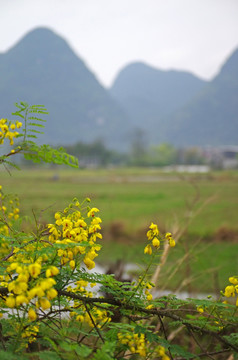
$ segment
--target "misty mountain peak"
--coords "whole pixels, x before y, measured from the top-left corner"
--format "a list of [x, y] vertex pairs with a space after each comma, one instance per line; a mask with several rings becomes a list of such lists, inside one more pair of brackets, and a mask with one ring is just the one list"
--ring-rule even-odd
[[76, 55], [65, 40], [51, 30], [46, 28], [41, 27], [35, 29], [22, 38], [18, 43], [7, 52], [7, 54], [11, 60], [15, 57], [14, 63], [20, 64], [23, 60], [29, 66], [36, 64], [44, 66], [45, 63], [58, 63], [62, 62], [65, 64], [73, 62], [79, 64], [79, 62], [83, 63]]
[[131, 134], [137, 129], [142, 130], [149, 143], [169, 142], [180, 145], [219, 144], [237, 144], [238, 114], [237, 96], [238, 92], [238, 49], [233, 53], [223, 66], [220, 72], [212, 82], [204, 81], [188, 72], [175, 70], [161, 70], [141, 62], [132, 63], [120, 71], [110, 91], [105, 89], [86, 65], [74, 52], [65, 40], [50, 29], [44, 28], [37, 28], [29, 33], [7, 52], [0, 54], [0, 107], [2, 112], [1, 116], [9, 117], [14, 108], [14, 102], [25, 101], [31, 104], [44, 104], [49, 111], [50, 117], [47, 123], [46, 135], [41, 137], [45, 142], [67, 144], [79, 141], [90, 142], [100, 138], [107, 146], [124, 150], [129, 144]]
[[223, 65], [219, 74], [219, 77], [222, 77], [229, 78], [229, 80], [233, 80], [238, 78], [238, 49], [236, 49], [226, 61]]

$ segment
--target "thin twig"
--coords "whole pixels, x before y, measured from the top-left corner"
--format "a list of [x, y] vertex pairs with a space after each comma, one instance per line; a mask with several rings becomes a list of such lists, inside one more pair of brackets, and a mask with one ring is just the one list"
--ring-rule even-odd
[[88, 304], [84, 303], [85, 308], [92, 322], [95, 329], [103, 343], [104, 343], [104, 340], [94, 320], [89, 310], [88, 309], [87, 305]]

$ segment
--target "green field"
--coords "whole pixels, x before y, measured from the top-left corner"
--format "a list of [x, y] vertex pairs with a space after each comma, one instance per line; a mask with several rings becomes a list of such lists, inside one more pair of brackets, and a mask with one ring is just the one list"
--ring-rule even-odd
[[[176, 261], [182, 258], [188, 247], [193, 249], [185, 262], [181, 265], [174, 279], [170, 280], [172, 288], [176, 288], [183, 278], [191, 273], [195, 274], [193, 280], [193, 287], [201, 291], [215, 288], [219, 283], [223, 284], [227, 277], [238, 272], [237, 252], [238, 226], [237, 220], [238, 206], [238, 172], [223, 172], [198, 175], [186, 175], [168, 174], [155, 169], [125, 169], [95, 170], [68, 170], [57, 167], [50, 169], [27, 169], [19, 171], [13, 170], [10, 175], [5, 171], [0, 172], [0, 182], [6, 192], [16, 193], [20, 196], [21, 214], [29, 216], [27, 222], [33, 221], [33, 211], [39, 221], [46, 223], [53, 220], [54, 211], [64, 209], [73, 198], [77, 197], [80, 201], [89, 196], [92, 201], [91, 205], [99, 208], [103, 222], [104, 246], [101, 256], [101, 262], [108, 263], [120, 258], [130, 262], [139, 262], [145, 241], [146, 229], [151, 221], [156, 222], [163, 231], [168, 230], [173, 232], [184, 228], [189, 218], [191, 223], [175, 249], [172, 251], [161, 280], [164, 284], [168, 275], [176, 265]], [[199, 240], [198, 246], [193, 245]]]

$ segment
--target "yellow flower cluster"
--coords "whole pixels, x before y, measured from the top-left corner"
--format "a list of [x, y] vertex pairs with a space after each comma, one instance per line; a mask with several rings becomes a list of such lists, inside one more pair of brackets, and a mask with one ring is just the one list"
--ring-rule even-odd
[[[80, 255], [82, 255], [84, 263], [89, 270], [93, 269], [95, 265], [94, 259], [98, 256], [98, 251], [100, 250], [101, 246], [96, 243], [97, 239], [102, 239], [102, 236], [100, 232], [101, 228], [100, 224], [102, 220], [94, 214], [100, 211], [96, 208], [89, 209], [85, 218], [80, 211], [80, 205], [77, 199], [74, 199], [74, 203], [65, 209], [63, 213], [57, 212], [55, 215], [55, 224], [48, 224], [49, 234], [49, 242], [67, 246], [58, 250], [58, 255], [61, 259], [61, 265], [69, 264], [69, 265], [73, 271]], [[70, 210], [74, 205], [74, 207], [79, 208], [70, 213]]]
[[197, 311], [202, 314], [204, 312], [204, 308], [201, 306], [197, 306]]
[[[144, 249], [144, 253], [147, 254], [151, 255], [153, 250], [152, 249], [152, 245], [156, 250], [160, 248], [161, 241], [163, 240], [159, 235], [159, 230], [157, 225], [153, 223], [152, 222], [147, 232], [147, 239], [152, 242], [146, 246]], [[172, 234], [170, 233], [166, 233], [164, 237], [168, 240], [170, 247], [174, 247], [175, 245], [175, 241], [172, 237]]]
[[[87, 287], [89, 287], [89, 284], [92, 289], [96, 284], [97, 283], [90, 283], [90, 285], [87, 281], [83, 280], [79, 280], [75, 282], [75, 287], [68, 286], [67, 291], [74, 292], [74, 293], [82, 295], [82, 296], [91, 297], [93, 296], [93, 294], [92, 292], [87, 290]], [[77, 304], [79, 303], [75, 302], [76, 305], [75, 306], [79, 305]]]
[[[153, 299], [153, 297], [149, 290], [151, 290], [154, 286], [155, 285], [150, 282], [148, 282], [141, 280], [140, 276], [139, 279], [140, 286], [145, 290], [143, 290], [146, 296], [147, 301], [152, 301]], [[151, 304], [146, 307], [148, 309], [154, 308], [153, 307], [153, 305]], [[137, 285], [136, 287], [138, 287]]]
[[[4, 195], [1, 184], [0, 186], [0, 234], [2, 234], [8, 236], [10, 231], [10, 229], [12, 226], [12, 220], [17, 220], [19, 217], [19, 201], [18, 197], [14, 196]], [[1, 258], [5, 255], [10, 252], [10, 248], [11, 248], [5, 238], [1, 238], [0, 247], [0, 258]]]
[[[70, 314], [71, 317], [74, 318], [82, 323], [87, 323], [90, 327], [94, 327], [94, 323], [99, 328], [104, 324], [109, 322], [112, 320], [111, 319], [108, 315], [106, 310], [102, 310], [97, 308], [97, 307], [90, 308], [90, 312], [91, 318], [85, 307], [80, 301], [74, 299], [74, 303], [73, 307], [78, 309], [80, 313], [73, 311]], [[95, 283], [88, 283], [87, 281], [83, 280], [79, 280], [75, 283], [76, 287], [72, 288], [73, 287], [67, 287], [67, 291], [73, 292], [77, 294], [79, 294], [86, 297], [92, 297], [93, 295], [94, 294], [86, 289], [90, 286], [92, 288], [97, 284]]]
[[155, 354], [159, 356], [161, 360], [170, 360], [170, 358], [167, 354], [166, 356], [165, 349], [163, 346], [158, 346], [155, 350]]
[[[146, 282], [144, 286], [146, 290], [145, 289], [145, 294], [148, 301], [149, 301], [153, 300], [153, 296], [152, 295], [149, 291], [154, 285], [150, 284], [152, 283]], [[149, 308], [151, 308], [151, 307], [149, 304]]]
[[[159, 232], [158, 227], [156, 224], [152, 223], [151, 224], [149, 227], [149, 229], [147, 232], [147, 239], [151, 242], [155, 249], [159, 249], [160, 245], [160, 241], [158, 237], [159, 236]], [[151, 244], [149, 244], [145, 247], [144, 252], [146, 254], [152, 255], [152, 248]]]
[[[22, 127], [22, 123], [18, 121], [17, 121], [14, 123], [6, 119], [0, 119], [0, 145], [4, 144], [4, 140], [7, 139], [9, 140], [11, 146], [12, 145], [14, 144], [14, 140], [13, 139], [17, 137], [20, 134], [16, 131], [14, 131], [16, 128], [18, 129]], [[13, 131], [11, 131], [12, 129]]]
[[[40, 259], [34, 263], [28, 264], [22, 264], [15, 262], [13, 262], [8, 266], [7, 271], [9, 274], [9, 279], [12, 279], [12, 274], [17, 274], [12, 281], [8, 282], [7, 286], [8, 288], [9, 294], [5, 300], [5, 303], [8, 308], [17, 308], [20, 306], [30, 304], [31, 306], [28, 312], [29, 319], [33, 321], [37, 319], [37, 315], [34, 308], [44, 310], [50, 309], [51, 305], [50, 300], [54, 299], [57, 295], [57, 290], [53, 287], [57, 282], [51, 277], [59, 273], [58, 268], [52, 266], [48, 269], [46, 271], [46, 277], [40, 277], [42, 273], [41, 259]], [[49, 274], [49, 270], [50, 268], [50, 276]]]
[[143, 334], [139, 334], [135, 333], [131, 334], [127, 333], [126, 334], [122, 333], [118, 333], [118, 339], [121, 344], [126, 345], [128, 346], [129, 350], [133, 353], [139, 354], [140, 356], [145, 357], [147, 356], [147, 348], [149, 343], [146, 340], [145, 335]]
[[[47, 240], [42, 239], [32, 241], [28, 239], [21, 241], [21, 247], [15, 247], [14, 252], [8, 260], [8, 265], [5, 276], [0, 276], [0, 285], [8, 289], [8, 294], [5, 299], [5, 307], [13, 309], [21, 309], [28, 313], [28, 321], [36, 321], [41, 311], [49, 310], [52, 305], [52, 300], [56, 298], [58, 293], [54, 286], [57, 284], [54, 278], [59, 274], [59, 269], [68, 265], [68, 270], [72, 271], [83, 262], [89, 270], [95, 266], [94, 260], [101, 246], [96, 243], [97, 239], [103, 238], [99, 231], [101, 228], [101, 219], [95, 215], [99, 210], [96, 208], [87, 208], [83, 217], [80, 211], [81, 207], [76, 198], [73, 203], [61, 213], [57, 212], [55, 215], [55, 224], [48, 224], [49, 235]], [[77, 313], [77, 319], [87, 323], [93, 327], [93, 321], [99, 325], [110, 320], [106, 312], [95, 308], [92, 313], [92, 319], [82, 304], [76, 301], [74, 305], [78, 308], [82, 309], [82, 315]], [[74, 288], [67, 287], [69, 291], [88, 297], [92, 297], [92, 293], [86, 289], [89, 284], [83, 280], [79, 280], [74, 283]], [[54, 256], [54, 261], [49, 265], [49, 256], [47, 252], [48, 248], [53, 250]], [[45, 248], [46, 252], [37, 258], [35, 255], [38, 249], [40, 243], [41, 251]], [[91, 283], [91, 288], [96, 284]]]
[[176, 245], [175, 241], [172, 237], [172, 234], [168, 232], [165, 234], [166, 239], [168, 240], [169, 244], [170, 247], [174, 247]]
[[82, 308], [83, 309], [83, 313], [82, 315], [78, 315], [76, 316], [76, 320], [82, 322], [82, 323], [86, 323], [91, 327], [93, 328], [95, 325], [99, 328], [100, 328], [106, 323], [110, 322], [111, 320], [111, 318], [110, 318], [105, 310], [101, 310], [95, 307], [91, 309], [90, 310], [90, 316], [89, 313], [85, 311], [87, 310]]
[[129, 350], [134, 354], [139, 354], [141, 357], [148, 358], [148, 355], [150, 359], [154, 358], [164, 360], [169, 360], [169, 358], [166, 354], [165, 352], [165, 348], [159, 345], [151, 351], [151, 349], [149, 349], [149, 343], [146, 339], [144, 334], [142, 332], [141, 334], [135, 333], [118, 333], [118, 339], [121, 344], [128, 346]]
[[93, 328], [93, 327], [97, 326], [97, 328], [101, 328], [104, 324], [110, 322], [111, 320], [106, 311], [107, 310], [101, 310], [95, 307], [91, 308], [90, 309], [90, 314], [89, 316], [89, 312], [86, 311], [86, 309], [82, 304], [80, 308], [79, 306], [80, 312], [80, 314], [75, 312], [74, 311], [70, 313], [71, 318], [75, 318], [75, 319], [83, 324], [86, 324]]
[[[3, 219], [7, 219], [12, 220], [12, 219], [17, 220], [19, 217], [19, 200], [17, 196], [14, 196], [4, 195], [2, 188], [2, 185], [0, 185], [0, 223], [1, 221], [1, 216]], [[1, 215], [2, 213], [2, 217]]]
[[[228, 285], [225, 289], [224, 296], [228, 298], [231, 297], [235, 297], [238, 292], [238, 276], [233, 276], [229, 278], [229, 282], [233, 285]], [[238, 297], [237, 295], [236, 301], [236, 305], [238, 308]]]
[[36, 337], [38, 332], [39, 332], [39, 326], [37, 325], [32, 325], [28, 326], [21, 334], [21, 336], [24, 340], [25, 337], [27, 339], [28, 343], [32, 343], [32, 342], [36, 341]]

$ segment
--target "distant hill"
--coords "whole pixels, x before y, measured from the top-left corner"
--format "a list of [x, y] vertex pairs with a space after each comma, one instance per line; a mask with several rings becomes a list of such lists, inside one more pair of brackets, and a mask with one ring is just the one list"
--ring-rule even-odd
[[226, 61], [219, 74], [210, 82], [202, 80], [187, 72], [179, 71], [162, 71], [141, 63], [135, 63], [125, 67], [118, 75], [111, 89], [105, 89], [85, 64], [72, 50], [66, 41], [49, 29], [43, 28], [37, 28], [29, 33], [7, 52], [0, 54], [0, 102], [1, 116], [11, 118], [15, 102], [25, 101], [31, 104], [44, 104], [50, 112], [42, 142], [57, 144], [69, 145], [79, 141], [88, 143], [99, 139], [104, 141], [106, 146], [118, 150], [127, 150], [133, 138], [133, 134], [149, 144], [163, 142], [169, 142], [175, 145], [183, 146], [190, 145], [215, 145], [238, 144], [238, 50]]
[[202, 90], [192, 101], [175, 113], [171, 117], [167, 119], [166, 133], [164, 135], [167, 140], [177, 145], [185, 144], [186, 145], [221, 145], [238, 144], [238, 50], [236, 50], [225, 63], [221, 69], [220, 73], [209, 83]]
[[143, 63], [133, 63], [127, 66], [119, 73], [110, 90], [113, 97], [120, 103], [130, 116], [133, 123], [137, 126], [142, 128], [154, 122], [160, 123], [160, 121], [164, 116], [172, 113], [179, 109], [194, 97], [204, 86], [206, 82], [187, 72], [177, 71], [164, 71], [156, 69]]
[[14, 102], [25, 101], [31, 104], [44, 104], [50, 112], [42, 141], [57, 144], [69, 144], [80, 140], [85, 142], [89, 142], [98, 138], [104, 139], [108, 146], [120, 147], [123, 141], [127, 127], [123, 128], [120, 126], [122, 122], [128, 125], [128, 119], [125, 113], [111, 96], [101, 85], [93, 74], [63, 39], [50, 30], [42, 27], [32, 31], [7, 52], [0, 55], [0, 107], [2, 116], [10, 117], [11, 112], [15, 110]]
[[129, 115], [133, 126], [142, 130], [144, 136], [144, 140], [147, 144], [163, 142], [167, 141], [167, 130], [169, 131], [167, 118], [187, 104], [195, 96], [203, 89], [207, 82], [196, 77], [188, 72], [176, 71], [165, 71], [157, 69], [142, 63], [132, 63], [124, 68], [118, 75], [110, 90], [111, 95], [116, 99]]

